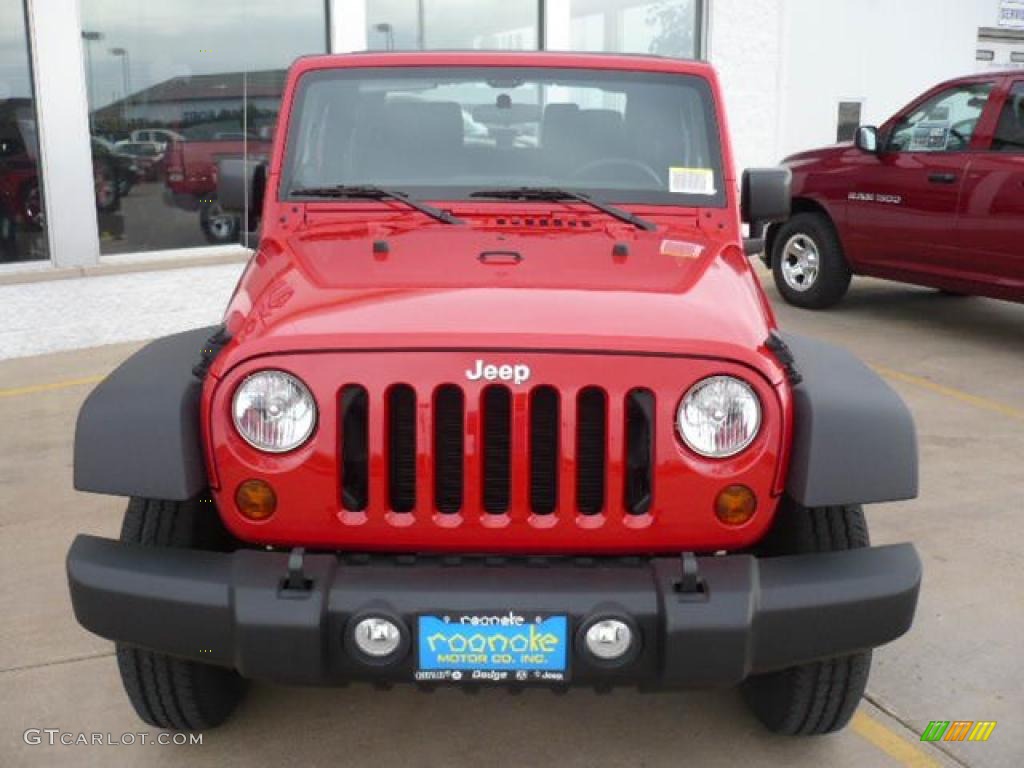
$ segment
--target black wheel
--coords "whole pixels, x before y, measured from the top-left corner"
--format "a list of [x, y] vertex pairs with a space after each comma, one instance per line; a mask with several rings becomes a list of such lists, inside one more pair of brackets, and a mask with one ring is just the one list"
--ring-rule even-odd
[[[740, 688], [748, 706], [762, 723], [771, 731], [789, 735], [809, 735], [829, 733], [842, 729], [849, 721], [864, 693], [871, 663], [871, 652], [867, 651], [837, 658], [805, 664], [765, 674], [750, 676]], [[829, 507], [810, 509], [786, 501], [779, 509], [775, 526], [755, 552], [760, 556], [767, 557], [793, 554], [837, 551], [869, 546], [869, 532], [860, 506]]]
[[771, 258], [774, 281], [779, 291], [788, 303], [804, 308], [821, 309], [834, 305], [844, 296], [849, 286], [852, 274], [843, 252], [837, 233], [827, 216], [817, 213], [799, 213], [781, 225], [775, 234]]
[[208, 242], [216, 244], [238, 243], [241, 224], [239, 216], [225, 212], [217, 200], [213, 200], [203, 203], [200, 209], [200, 224], [202, 231]]
[[[203, 730], [219, 725], [227, 719], [244, 696], [247, 682], [233, 670], [184, 660], [118, 643], [116, 647], [117, 662], [126, 693], [140, 718], [155, 727], [179, 730]], [[126, 511], [120, 540], [155, 547], [185, 547], [221, 551], [231, 548], [231, 539], [222, 527], [215, 506], [207, 496], [185, 502], [177, 502], [132, 498]]]
[[39, 182], [35, 180], [27, 183], [23, 186], [21, 195], [22, 205], [22, 215], [27, 227], [35, 231], [41, 231], [45, 226], [45, 210], [42, 203]]
[[0, 262], [10, 261], [14, 261], [18, 260], [16, 232], [16, 224], [13, 218], [9, 216], [0, 207]]

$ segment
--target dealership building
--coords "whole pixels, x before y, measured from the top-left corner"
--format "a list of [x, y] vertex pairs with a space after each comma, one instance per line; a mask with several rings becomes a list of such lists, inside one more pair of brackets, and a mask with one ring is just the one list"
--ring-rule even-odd
[[494, 49], [626, 52], [708, 60], [717, 67], [723, 85], [738, 167], [774, 165], [790, 152], [849, 139], [858, 124], [878, 124], [929, 86], [953, 76], [994, 69], [1024, 68], [1024, 0], [487, 0], [181, 0], [148, 4], [140, 0], [0, 0], [0, 282], [131, 268], [138, 264], [180, 264], [244, 258], [237, 231], [225, 226], [210, 188], [193, 185], [191, 200], [178, 193], [175, 159], [203, 145], [208, 155], [267, 152], [287, 66], [299, 55], [365, 50]]

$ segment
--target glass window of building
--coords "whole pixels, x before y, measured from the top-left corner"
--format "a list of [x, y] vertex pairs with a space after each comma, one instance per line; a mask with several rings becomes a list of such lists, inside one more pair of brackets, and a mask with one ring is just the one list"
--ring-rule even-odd
[[29, 43], [24, 4], [18, 0], [8, 0], [0, 4], [0, 263], [48, 258], [37, 124], [29, 50]]
[[536, 0], [366, 0], [366, 50], [475, 49], [511, 49], [534, 50], [538, 48], [539, 4]]
[[548, 0], [546, 18], [548, 47], [552, 49], [647, 54], [690, 59], [700, 57], [700, 0], [552, 0]]
[[216, 200], [216, 166], [221, 157], [264, 157], [269, 151], [287, 68], [297, 56], [327, 51], [326, 0], [223, 0], [212, 4], [206, 0], [176, 0], [172, 3], [140, 3], [136, 0], [81, 0], [82, 34], [101, 253], [106, 254], [237, 243], [248, 223], [223, 212]]

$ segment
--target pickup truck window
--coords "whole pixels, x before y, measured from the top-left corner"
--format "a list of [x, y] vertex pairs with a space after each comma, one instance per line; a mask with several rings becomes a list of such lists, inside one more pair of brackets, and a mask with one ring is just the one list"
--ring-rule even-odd
[[993, 151], [1020, 153], [1024, 152], [1024, 80], [1015, 83], [1002, 109], [993, 140], [992, 147]]
[[501, 187], [556, 187], [619, 202], [724, 207], [725, 201], [720, 144], [711, 91], [703, 77], [559, 68], [464, 67], [432, 68], [396, 67], [318, 71], [301, 78], [290, 122], [281, 191], [283, 197], [300, 197], [293, 190], [342, 185], [379, 185], [434, 199], [467, 199], [476, 191]]
[[975, 130], [994, 86], [992, 82], [960, 84], [942, 91], [918, 107], [915, 111], [901, 119], [891, 134], [887, 147], [889, 152], [951, 152], [964, 151], [969, 148]]

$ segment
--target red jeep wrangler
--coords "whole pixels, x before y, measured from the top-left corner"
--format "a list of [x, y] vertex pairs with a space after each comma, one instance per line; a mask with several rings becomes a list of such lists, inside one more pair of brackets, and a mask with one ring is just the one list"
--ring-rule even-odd
[[880, 379], [841, 349], [779, 331], [745, 253], [740, 212], [755, 232], [789, 212], [788, 171], [750, 171], [737, 183], [716, 76], [705, 64], [652, 58], [534, 53], [392, 53], [303, 58], [291, 70], [269, 165], [223, 162], [220, 199], [263, 207], [263, 237], [227, 308], [223, 324], [153, 341], [111, 374], [82, 405], [75, 441], [75, 484], [81, 490], [131, 497], [119, 541], [79, 535], [67, 556], [72, 603], [82, 626], [115, 642], [123, 684], [140, 717], [156, 727], [211, 728], [231, 714], [249, 678], [301, 684], [353, 681], [653, 688], [741, 684], [752, 709], [771, 730], [819, 734], [844, 726], [864, 691], [872, 648], [902, 635], [912, 623], [921, 565], [911, 544], [870, 548], [861, 503], [913, 498], [917, 489], [916, 438], [909, 411]]
[[974, 294], [1024, 303], [1024, 72], [974, 75], [940, 84], [920, 97], [879, 128], [860, 127], [855, 142], [797, 154], [784, 160], [793, 172], [793, 218], [771, 229], [766, 259], [781, 295], [791, 304], [808, 308], [826, 308], [845, 296], [854, 273], [934, 287], [955, 294]]

